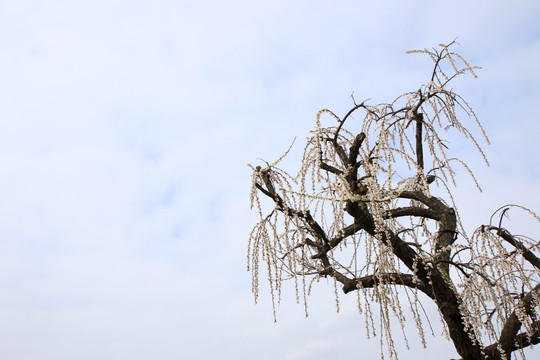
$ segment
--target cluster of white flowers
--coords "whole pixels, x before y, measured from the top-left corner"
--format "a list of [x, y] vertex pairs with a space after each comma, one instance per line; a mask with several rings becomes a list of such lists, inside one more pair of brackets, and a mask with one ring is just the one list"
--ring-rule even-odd
[[[455, 184], [453, 165], [459, 164], [470, 174], [476, 185], [480, 188], [471, 170], [462, 160], [448, 156], [443, 137], [451, 128], [469, 139], [487, 162], [478, 142], [460, 121], [457, 111], [464, 110], [468, 118], [473, 118], [487, 143], [488, 139], [470, 106], [457, 94], [445, 87], [455, 76], [468, 72], [476, 77], [474, 70], [462, 57], [442, 45], [442, 51], [417, 50], [409, 52], [426, 54], [432, 58], [435, 65], [429, 81], [417, 91], [403, 94], [390, 104], [370, 105], [358, 104], [342, 119], [329, 109], [322, 109], [316, 114], [315, 128], [307, 139], [299, 171], [294, 177], [277, 166], [289, 152], [290, 148], [277, 160], [263, 167], [252, 167], [251, 206], [258, 210], [260, 218], [250, 234], [248, 253], [248, 269], [253, 273], [253, 290], [256, 300], [259, 292], [259, 261], [264, 260], [275, 312], [276, 305], [281, 299], [282, 280], [293, 279], [297, 302], [303, 301], [307, 313], [307, 299], [314, 281], [331, 275], [335, 283], [372, 276], [370, 286], [356, 285], [359, 312], [365, 316], [367, 335], [375, 335], [377, 327], [381, 329], [381, 346], [384, 337], [390, 358], [397, 359], [392, 336], [391, 317], [396, 317], [403, 331], [406, 318], [399, 298], [405, 297], [422, 343], [426, 343], [419, 298], [415, 287], [398, 286], [399, 281], [388, 281], [395, 274], [407, 274], [413, 277], [413, 283], [420, 284], [417, 273], [418, 261], [428, 265], [428, 270], [446, 267], [438, 262], [441, 253], [454, 254], [445, 262], [453, 264], [451, 273], [445, 270], [449, 287], [460, 295], [465, 331], [484, 337], [476, 340], [497, 341], [503, 323], [513, 311], [519, 310], [517, 315], [531, 334], [535, 325], [530, 311], [521, 307], [519, 294], [538, 288], [538, 270], [525, 263], [521, 252], [503, 242], [499, 232], [481, 229], [468, 238], [460, 223], [457, 211], [459, 241], [443, 246], [437, 242], [441, 225], [433, 218], [411, 214], [404, 216], [389, 216], [393, 211], [405, 208], [427, 209], [419, 200], [401, 197], [405, 192], [418, 193], [431, 198], [429, 187], [432, 182], [447, 189], [451, 205], [453, 201], [449, 184]], [[347, 210], [348, 203], [360, 206], [372, 216], [375, 226], [374, 233], [351, 231], [352, 216]], [[411, 270], [400, 263], [387, 239], [395, 233], [418, 253]], [[378, 303], [379, 326], [375, 325], [372, 302]], [[270, 202], [270, 212], [262, 211], [261, 194]], [[519, 238], [530, 249], [537, 244], [525, 238]], [[332, 123], [325, 127], [323, 115], [328, 115]], [[366, 136], [359, 145], [358, 130]], [[339, 296], [336, 290], [336, 306], [339, 311]], [[345, 121], [352, 124], [348, 131]], [[357, 155], [352, 149], [358, 144]]]

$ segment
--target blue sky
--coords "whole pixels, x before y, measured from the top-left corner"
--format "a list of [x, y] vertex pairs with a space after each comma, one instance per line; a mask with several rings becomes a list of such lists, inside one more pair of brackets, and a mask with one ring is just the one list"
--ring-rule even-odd
[[[276, 159], [297, 136], [297, 143], [286, 163], [293, 167], [318, 109], [327, 107], [342, 115], [351, 107], [351, 92], [358, 99], [372, 98], [373, 103], [391, 101], [402, 92], [416, 89], [429, 77], [430, 61], [418, 55], [405, 55], [405, 50], [435, 46], [459, 37], [459, 52], [474, 64], [482, 66], [478, 79], [457, 80], [453, 88], [470, 102], [487, 130], [493, 144], [484, 148], [493, 166], [485, 167], [477, 153], [457, 150], [472, 164], [485, 191], [479, 195], [465, 176], [456, 197], [469, 230], [488, 220], [492, 211], [506, 203], [519, 203], [540, 211], [539, 117], [535, 108], [540, 98], [540, 4], [536, 1], [455, 1], [450, 3], [422, 1], [189, 1], [51, 1], [0, 0], [0, 322], [0, 359], [253, 359], [316, 360], [379, 356], [379, 339], [366, 340], [362, 317], [355, 313], [355, 298], [342, 297], [342, 312], [335, 314], [331, 284], [320, 283], [314, 291], [308, 320], [292, 296], [284, 299], [274, 325], [269, 297], [263, 291], [259, 305], [254, 306], [245, 254], [249, 230], [256, 217], [249, 210], [249, 170], [245, 163]], [[411, 341], [412, 351], [400, 350], [400, 359], [426, 358], [447, 359], [457, 355], [440, 336], [428, 340], [428, 351]], [[538, 235], [538, 229], [515, 214], [510, 221], [523, 233]]]

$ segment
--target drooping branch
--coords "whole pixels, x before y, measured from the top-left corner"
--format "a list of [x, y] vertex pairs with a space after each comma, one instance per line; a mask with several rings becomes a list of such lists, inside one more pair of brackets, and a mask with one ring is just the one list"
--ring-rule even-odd
[[261, 172], [261, 176], [267, 188], [265, 189], [259, 184], [254, 184], [258, 189], [273, 200], [278, 210], [285, 213], [289, 216], [303, 219], [308, 225], [311, 233], [315, 237], [321, 242], [328, 243], [328, 239], [325, 232], [322, 228], [317, 221], [314, 220], [309, 210], [303, 211], [297, 210], [289, 207], [285, 205], [283, 200], [281, 196], [276, 192], [271, 180], [267, 172]]
[[339, 135], [339, 133], [342, 127], [346, 121], [352, 114], [353, 113], [360, 108], [365, 108], [364, 102], [361, 102], [363, 103], [357, 104], [347, 112], [347, 113], [342, 120], [340, 120], [339, 124], [335, 132], [334, 141], [335, 142], [337, 142], [337, 139]]
[[484, 226], [483, 229], [485, 231], [495, 231], [497, 234], [499, 236], [518, 250], [522, 253], [524, 258], [531, 264], [536, 268], [540, 270], [540, 259], [529, 249], [520, 241], [515, 238], [510, 232], [503, 228], [489, 225], [490, 226]]
[[346, 227], [338, 232], [338, 235], [329, 240], [329, 245], [332, 249], [333, 248], [340, 244], [342, 240], [352, 235], [363, 229], [362, 228], [359, 224], [354, 223]]
[[364, 276], [359, 278], [353, 279], [343, 286], [344, 293], [348, 293], [355, 290], [363, 288], [371, 288], [376, 286], [379, 284], [387, 284], [402, 285], [414, 289], [418, 289], [430, 298], [435, 299], [432, 290], [429, 286], [425, 286], [423, 283], [416, 281], [413, 275], [401, 273], [385, 273], [381, 274]]
[[342, 146], [336, 139], [332, 138], [325, 138], [325, 140], [331, 143], [336, 153], [339, 157], [343, 166], [346, 166], [348, 162], [348, 157], [343, 147]]

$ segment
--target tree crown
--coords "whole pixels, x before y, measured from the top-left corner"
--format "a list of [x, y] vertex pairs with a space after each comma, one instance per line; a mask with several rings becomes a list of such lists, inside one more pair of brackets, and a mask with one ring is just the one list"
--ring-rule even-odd
[[[390, 103], [370, 105], [365, 101], [357, 103], [342, 117], [325, 108], [316, 114], [315, 127], [307, 139], [299, 170], [294, 176], [277, 166], [290, 149], [276, 161], [265, 166], [252, 166], [251, 206], [257, 209], [260, 218], [250, 234], [248, 253], [248, 268], [252, 271], [253, 291], [257, 300], [260, 260], [264, 260], [274, 307], [280, 299], [283, 280], [293, 278], [298, 301], [303, 301], [307, 312], [307, 299], [313, 282], [323, 277], [330, 277], [347, 293], [355, 291], [358, 297], [359, 311], [364, 314], [370, 333], [375, 334], [377, 327], [371, 315], [370, 302], [378, 302], [380, 327], [387, 342], [390, 358], [396, 358], [389, 318], [395, 316], [404, 327], [403, 298], [408, 302], [421, 340], [426, 343], [420, 307], [421, 293], [436, 303], [447, 333], [463, 358], [507, 358], [511, 352], [534, 343], [538, 337], [535, 306], [538, 302], [540, 260], [533, 253], [538, 242], [526, 237], [513, 235], [502, 227], [502, 218], [509, 207], [499, 208], [488, 225], [483, 225], [469, 235], [464, 231], [452, 196], [456, 167], [464, 168], [480, 188], [471, 170], [465, 161], [453, 156], [444, 138], [453, 130], [472, 143], [480, 155], [488, 163], [479, 143], [462, 119], [477, 127], [488, 145], [489, 140], [470, 105], [448, 86], [458, 76], [468, 73], [475, 77], [477, 68], [452, 50], [453, 43], [440, 45], [440, 49], [409, 51], [429, 56], [434, 64], [428, 81], [417, 90], [403, 94]], [[447, 195], [444, 199], [433, 195], [429, 187], [443, 187]], [[263, 211], [260, 193], [273, 204], [269, 212]], [[518, 207], [539, 220], [538, 216], [528, 209]]]

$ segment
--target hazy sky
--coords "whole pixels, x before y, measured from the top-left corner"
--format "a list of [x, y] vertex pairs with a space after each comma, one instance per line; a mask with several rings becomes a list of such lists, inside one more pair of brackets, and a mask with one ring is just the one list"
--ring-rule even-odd
[[[59, 1], [0, 0], [0, 359], [48, 360], [95, 359], [276, 359], [305, 360], [379, 358], [379, 338], [366, 340], [363, 318], [356, 313], [354, 296], [343, 296], [341, 313], [334, 312], [333, 285], [322, 282], [315, 287], [308, 319], [292, 295], [284, 298], [274, 325], [268, 294], [262, 291], [259, 305], [254, 305], [245, 256], [248, 233], [256, 218], [249, 210], [250, 163], [278, 158], [296, 136], [298, 140], [287, 163], [293, 166], [318, 109], [327, 107], [342, 115], [352, 106], [350, 95], [377, 103], [391, 100], [404, 91], [416, 90], [429, 76], [431, 61], [419, 55], [405, 55], [405, 50], [435, 46], [459, 37], [457, 51], [482, 69], [478, 78], [455, 81], [454, 90], [464, 95], [483, 122], [493, 144], [484, 148], [493, 166], [486, 167], [477, 153], [461, 151], [476, 171], [485, 193], [479, 194], [465, 177], [456, 197], [469, 230], [488, 220], [492, 211], [508, 202], [519, 203], [540, 211], [539, 101], [540, 93], [540, 7], [539, 1], [294, 1], [146, 1], [128, 0]], [[400, 359], [449, 359], [457, 354], [439, 335], [436, 315], [429, 316], [438, 336], [429, 338], [427, 351], [410, 334], [411, 351], [400, 350]], [[509, 227], [536, 237], [539, 229], [521, 221], [521, 213], [511, 213]]]

